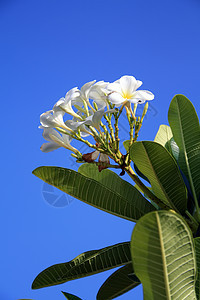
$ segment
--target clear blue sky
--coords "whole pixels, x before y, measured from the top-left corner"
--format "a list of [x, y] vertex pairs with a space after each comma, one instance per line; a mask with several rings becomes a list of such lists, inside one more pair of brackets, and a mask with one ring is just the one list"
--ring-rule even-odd
[[[78, 169], [69, 158], [69, 153], [63, 149], [47, 154], [41, 152], [39, 148], [43, 142], [41, 131], [37, 128], [40, 114], [48, 109], [72, 87], [81, 85], [93, 79], [112, 82], [123, 75], [133, 75], [144, 82], [143, 88], [150, 90], [156, 95], [139, 139], [153, 140], [160, 124], [167, 124], [167, 110], [172, 97], [178, 93], [185, 94], [194, 104], [198, 113], [200, 113], [200, 17], [200, 2], [196, 0], [144, 0], [136, 1], [130, 0], [74, 1], [36, 0], [32, 1], [0, 0], [0, 30], [1, 34], [0, 61], [1, 86], [0, 95], [2, 108], [1, 117], [1, 207], [0, 211], [1, 233], [0, 263], [1, 267], [0, 284], [0, 300], [15, 300], [21, 298], [40, 300], [64, 299], [61, 290], [73, 293], [86, 300], [94, 300], [98, 289], [111, 271], [50, 288], [32, 291], [31, 284], [35, 276], [43, 269], [55, 263], [68, 261], [82, 252], [129, 240], [133, 227], [132, 223], [97, 210], [77, 200], [62, 208], [56, 208], [45, 201], [42, 182], [31, 174], [33, 169], [41, 165], [55, 165]], [[127, 300], [135, 298], [142, 299], [142, 289], [139, 287], [118, 299]]]

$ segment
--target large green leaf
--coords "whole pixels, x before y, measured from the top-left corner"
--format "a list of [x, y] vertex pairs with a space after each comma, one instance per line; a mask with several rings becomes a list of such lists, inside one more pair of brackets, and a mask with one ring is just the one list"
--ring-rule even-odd
[[178, 146], [180, 151], [179, 164], [183, 172], [187, 177], [190, 183], [191, 188], [195, 199], [197, 204], [198, 199], [200, 195], [200, 178], [199, 174], [200, 170], [200, 130], [198, 117], [194, 108], [192, 104], [185, 96], [181, 95], [176, 95], [172, 100], [169, 109], [168, 116], [170, 127], [171, 127], [174, 139]]
[[62, 291], [62, 292], [66, 299], [67, 298], [69, 300], [82, 300], [82, 299], [72, 294], [68, 293]]
[[141, 216], [148, 212], [155, 210], [155, 208], [135, 189], [133, 189], [131, 185], [127, 183], [127, 188], [131, 192], [131, 196], [124, 192], [124, 195], [114, 191], [97, 181], [91, 178], [89, 178], [75, 171], [58, 167], [39, 167], [33, 171], [33, 174], [40, 178], [46, 182], [54, 186], [80, 200], [93, 206], [110, 213], [115, 215], [129, 220], [134, 221], [138, 220]]
[[143, 286], [144, 300], [170, 300], [196, 299], [195, 290], [195, 279], [196, 267], [195, 254], [193, 244], [193, 239], [190, 230], [187, 225], [179, 215], [168, 211], [157, 211], [148, 214], [141, 218], [137, 223], [133, 231], [131, 243], [131, 251], [134, 270], [136, 275], [140, 280]]
[[173, 209], [181, 213], [185, 212], [187, 205], [187, 193], [185, 185], [181, 175], [177, 164], [175, 160], [165, 148], [161, 145], [155, 142], [147, 141], [141, 142], [135, 142], [131, 147], [130, 152], [131, 158], [136, 164], [140, 170], [149, 180], [151, 184], [154, 194], [166, 204]]
[[108, 300], [113, 299], [125, 293], [139, 285], [140, 283], [139, 279], [135, 276], [130, 276], [134, 279], [130, 279], [128, 275], [133, 272], [133, 268], [132, 263], [130, 263], [121, 268], [116, 271], [110, 276], [108, 278], [103, 284], [99, 290], [97, 296], [97, 300]]
[[198, 300], [200, 299], [200, 237], [198, 237], [194, 239], [195, 249], [196, 258], [197, 268], [197, 277], [195, 287], [196, 285], [196, 295]]
[[57, 264], [50, 267], [41, 272], [35, 279], [32, 285], [32, 289], [37, 289], [45, 287], [60, 284], [72, 280], [84, 277], [95, 274], [117, 267], [128, 263], [131, 261], [130, 246], [130, 242], [124, 242], [97, 250], [88, 251], [78, 256], [74, 259], [68, 262], [64, 263]]
[[146, 200], [138, 190], [137, 188], [132, 185], [128, 182], [124, 180], [118, 175], [112, 171], [107, 169], [103, 170], [104, 171], [99, 172], [97, 166], [96, 166], [92, 164], [84, 164], [79, 167], [78, 172], [85, 176], [93, 179], [101, 183], [112, 190], [118, 193], [123, 197], [128, 198], [134, 198], [137, 202], [136, 206], [137, 205], [142, 204], [146, 205]]

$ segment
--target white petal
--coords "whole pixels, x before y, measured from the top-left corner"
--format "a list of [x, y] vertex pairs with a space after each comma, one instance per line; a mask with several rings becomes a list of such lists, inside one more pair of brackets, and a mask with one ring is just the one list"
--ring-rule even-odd
[[69, 101], [67, 103], [67, 101], [61, 104], [60, 106], [64, 111], [72, 116], [77, 118], [80, 119], [80, 116], [77, 114], [75, 112], [72, 108], [71, 104], [71, 100]]
[[[41, 124], [43, 127], [47, 127], [51, 128], [56, 127], [61, 127], [65, 129], [69, 130], [69, 128], [67, 128], [63, 120], [63, 117], [65, 113], [61, 108], [56, 105], [55, 111], [50, 111], [44, 112], [46, 113], [41, 114], [40, 119]], [[53, 114], [51, 113], [53, 112]]]
[[[115, 82], [113, 83], [108, 84], [108, 85], [106, 89], [111, 92], [116, 92], [120, 94], [122, 93], [122, 89], [120, 84]], [[109, 92], [108, 93], [109, 95]]]
[[95, 112], [93, 116], [92, 115], [92, 120], [93, 126], [97, 129], [99, 129], [100, 123], [102, 118], [105, 112], [103, 107], [102, 109], [99, 110]]
[[117, 79], [117, 80], [113, 82], [116, 83], [120, 84], [120, 79]]
[[79, 96], [80, 96], [80, 92], [76, 86], [75, 88], [73, 88], [66, 93], [65, 98], [66, 101], [71, 100], [73, 100]]
[[43, 125], [41, 126], [48, 127], [54, 127], [55, 125], [52, 113], [52, 109], [51, 111], [48, 111], [40, 115], [40, 123]]
[[52, 142], [48, 143], [46, 143], [42, 144], [41, 149], [40, 147], [41, 151], [42, 151], [47, 153], [55, 150], [61, 147], [56, 143]]
[[53, 135], [50, 134], [50, 138], [56, 143], [58, 143], [59, 146], [63, 147], [72, 151], [75, 152], [77, 151], [77, 149], [70, 145], [70, 143], [72, 139], [70, 136], [64, 134], [58, 138], [57, 136]]
[[[55, 111], [48, 111], [42, 114], [41, 113], [40, 120], [41, 124], [43, 127], [47, 127], [51, 128], [56, 127], [61, 127], [67, 129], [65, 123], [64, 125], [63, 116], [66, 113], [63, 110], [56, 106], [56, 110]], [[51, 113], [53, 112], [53, 114]]]
[[[144, 103], [147, 99], [147, 101], [152, 100], [154, 99], [154, 95], [149, 91], [145, 90], [139, 90], [135, 92], [134, 93], [134, 94], [131, 100], [130, 98], [130, 101], [130, 102], [135, 103], [136, 100], [137, 102], [138, 103]], [[134, 100], [134, 102], [131, 101], [132, 100]]]
[[110, 102], [116, 105], [120, 105], [126, 100], [121, 96], [122, 95], [116, 92], [114, 92], [110, 94], [109, 93], [108, 98]]
[[142, 81], [138, 80], [137, 81], [136, 88], [134, 89], [138, 89], [143, 83]]
[[97, 129], [99, 129], [100, 123], [103, 116], [104, 115], [108, 113], [113, 113], [117, 111], [114, 109], [109, 110], [105, 111], [104, 112], [104, 108], [102, 108], [100, 109], [94, 113], [93, 117], [92, 118], [92, 123], [93, 123], [92, 125]]
[[94, 101], [97, 105], [99, 109], [104, 108], [105, 108], [106, 104], [106, 101], [101, 99], [97, 99], [99, 100], [95, 99], [95, 101]]
[[95, 101], [100, 100], [105, 100], [106, 98], [105, 88], [107, 87], [108, 83], [107, 83], [103, 81], [98, 81], [100, 82], [95, 83], [91, 88], [89, 92], [89, 98], [95, 100]]
[[44, 128], [43, 135], [44, 139], [46, 139], [48, 141], [52, 141], [51, 137], [50, 139], [50, 134], [53, 135], [57, 136], [59, 139], [60, 134], [55, 130], [51, 128]]
[[63, 133], [62, 138], [64, 142], [64, 143], [69, 144], [70, 144], [73, 139], [72, 137], [66, 134], [64, 134]]
[[61, 110], [60, 107], [65, 101], [65, 98], [63, 97], [59, 99], [56, 103], [53, 108], [53, 111], [56, 112]]
[[79, 123], [83, 124], [88, 125], [93, 125], [93, 121], [92, 120], [93, 116], [90, 116], [86, 118], [85, 121]]
[[49, 134], [49, 135], [52, 140], [52, 141], [56, 143], [62, 147], [64, 147], [65, 144], [62, 136], [60, 134], [59, 137], [52, 134]]
[[[91, 134], [84, 132], [86, 131], [81, 130], [81, 135], [80, 133], [81, 137], [87, 137]], [[82, 127], [81, 126], [81, 128], [82, 128]], [[87, 132], [88, 132], [88, 131], [87, 130]]]
[[64, 117], [65, 112], [63, 112], [63, 110], [58, 111], [60, 110], [56, 111], [53, 115], [53, 118], [57, 128], [57, 126], [59, 126], [63, 128], [66, 128], [66, 126], [63, 120], [63, 115]]
[[82, 107], [83, 106], [83, 102], [81, 98], [79, 97], [76, 98], [71, 100], [73, 101], [71, 102], [74, 107], [76, 105]]
[[137, 86], [137, 79], [136, 81], [135, 77], [131, 76], [124, 76], [120, 78], [120, 83], [123, 93], [123, 94], [127, 95], [125, 94], [132, 94], [132, 92], [136, 90]]
[[84, 98], [87, 98], [89, 93], [90, 89], [92, 86], [96, 81], [96, 80], [92, 81], [91, 81], [85, 84], [81, 87], [81, 93], [82, 93]]

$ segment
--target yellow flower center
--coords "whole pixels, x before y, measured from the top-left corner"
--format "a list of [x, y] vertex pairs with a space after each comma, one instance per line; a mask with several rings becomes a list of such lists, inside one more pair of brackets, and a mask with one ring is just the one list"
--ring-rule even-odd
[[132, 98], [132, 94], [131, 94], [127, 92], [125, 94], [123, 91], [123, 95], [122, 93], [123, 98], [128, 100]]

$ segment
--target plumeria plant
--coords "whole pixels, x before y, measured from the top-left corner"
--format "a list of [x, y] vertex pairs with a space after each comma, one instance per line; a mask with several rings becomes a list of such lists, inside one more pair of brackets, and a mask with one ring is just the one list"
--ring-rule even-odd
[[[103, 284], [97, 294], [96, 300], [106, 300], [113, 299], [142, 284], [144, 299], [149, 300], [174, 299], [200, 299], [200, 175], [200, 135], [199, 120], [192, 104], [184, 95], [176, 95], [172, 100], [168, 113], [169, 125], [161, 125], [157, 133], [154, 141], [137, 141], [144, 118], [148, 110], [148, 101], [153, 100], [154, 96], [151, 92], [139, 89], [143, 83], [132, 76], [124, 76], [112, 83], [101, 81], [92, 81], [83, 85], [81, 89], [73, 88], [54, 105], [53, 109], [42, 114], [40, 118], [40, 127], [43, 131], [43, 137], [48, 141], [40, 147], [43, 152], [49, 152], [61, 147], [68, 149], [76, 162], [81, 164], [77, 172], [73, 170], [57, 167], [40, 167], [34, 170], [33, 174], [70, 195], [99, 209], [136, 223], [133, 230], [131, 241], [108, 246], [97, 250], [90, 250], [67, 262], [56, 264], [42, 271], [34, 280], [31, 288], [36, 289], [61, 284], [71, 280], [84, 277], [114, 268], [119, 267]], [[119, 118], [125, 113], [127, 122], [127, 140], [123, 142], [125, 151], [121, 151]], [[84, 153], [72, 146], [74, 139], [92, 149]], [[63, 291], [64, 296], [70, 300], [77, 300], [81, 298]], [[133, 184], [121, 179], [125, 172], [129, 175]], [[137, 114], [137, 106], [144, 103], [142, 116]], [[109, 169], [120, 169], [119, 175]]]

